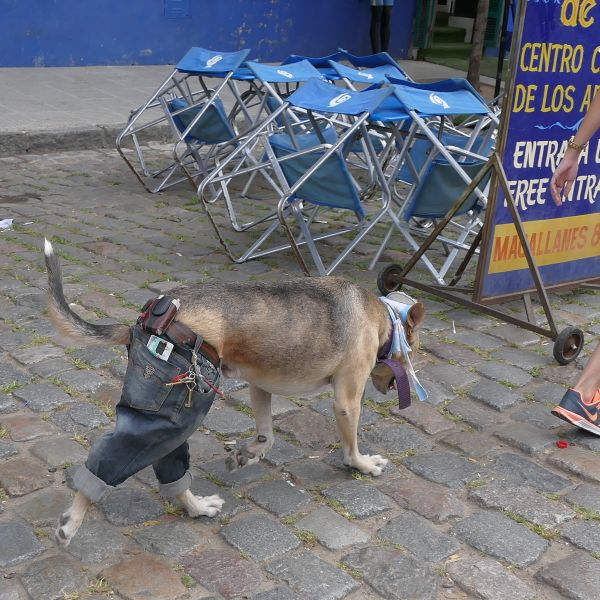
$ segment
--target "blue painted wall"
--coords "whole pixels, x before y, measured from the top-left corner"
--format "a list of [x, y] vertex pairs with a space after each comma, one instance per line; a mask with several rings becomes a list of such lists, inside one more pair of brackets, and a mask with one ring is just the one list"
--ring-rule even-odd
[[[370, 54], [369, 34], [370, 0], [0, 0], [0, 67], [165, 64], [177, 62], [192, 45], [223, 51], [251, 48], [253, 57], [265, 61], [278, 61], [290, 54], [325, 55], [341, 47], [358, 54]], [[391, 53], [396, 57], [405, 58], [410, 42], [415, 0], [396, 0], [392, 15]]]

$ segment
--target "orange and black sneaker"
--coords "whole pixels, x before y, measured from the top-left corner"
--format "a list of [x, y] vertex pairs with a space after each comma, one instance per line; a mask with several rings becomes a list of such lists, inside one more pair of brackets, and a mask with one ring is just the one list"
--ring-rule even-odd
[[600, 436], [600, 389], [597, 390], [591, 402], [582, 401], [580, 393], [570, 389], [565, 394], [559, 404], [551, 410], [552, 414], [574, 425]]

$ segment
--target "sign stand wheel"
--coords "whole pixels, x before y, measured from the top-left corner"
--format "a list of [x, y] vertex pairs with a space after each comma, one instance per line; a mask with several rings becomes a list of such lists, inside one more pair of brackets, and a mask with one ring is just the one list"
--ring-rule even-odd
[[584, 334], [578, 327], [569, 326], [559, 332], [554, 342], [553, 351], [553, 355], [555, 359], [559, 364], [564, 365], [568, 364], [577, 358], [584, 344]]
[[386, 267], [378, 274], [377, 283], [378, 288], [382, 295], [386, 295], [392, 292], [400, 290], [402, 286], [400, 276], [403, 270], [401, 266], [397, 264], [391, 264]]

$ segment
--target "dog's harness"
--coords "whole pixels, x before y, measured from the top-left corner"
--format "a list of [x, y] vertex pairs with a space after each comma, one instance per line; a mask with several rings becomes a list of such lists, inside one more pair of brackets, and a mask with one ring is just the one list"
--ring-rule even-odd
[[[392, 370], [396, 383], [400, 410], [410, 406], [410, 387], [409, 376], [413, 383], [416, 393], [420, 400], [426, 400], [427, 393], [418, 380], [409, 356], [412, 349], [407, 339], [404, 327], [410, 307], [414, 304], [414, 300], [407, 295], [402, 294], [410, 303], [399, 302], [386, 297], [380, 297], [386, 308], [392, 322], [392, 327], [388, 339], [378, 354], [377, 362], [385, 364]], [[402, 353], [407, 369], [397, 360], [391, 358], [398, 352]]]
[[[190, 370], [165, 385], [173, 385], [186, 384], [191, 393], [198, 385], [200, 379], [221, 396], [221, 392], [213, 383], [202, 376], [197, 365], [198, 357], [202, 357], [209, 361], [218, 373], [220, 366], [220, 359], [217, 350], [202, 339], [203, 338], [181, 322], [174, 320], [180, 306], [180, 300], [162, 295], [146, 302], [136, 323], [147, 332], [157, 336], [156, 340], [149, 342], [148, 347], [153, 354], [159, 358], [167, 360], [171, 350], [175, 347], [179, 353], [190, 360], [191, 364]], [[165, 337], [173, 343], [166, 342]]]

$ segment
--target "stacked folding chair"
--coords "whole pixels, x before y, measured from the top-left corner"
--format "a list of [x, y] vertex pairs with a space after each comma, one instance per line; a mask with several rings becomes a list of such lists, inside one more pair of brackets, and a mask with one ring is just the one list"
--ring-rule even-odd
[[338, 51], [329, 55], [321, 57], [312, 57], [293, 54], [289, 56], [282, 62], [282, 66], [291, 64], [302, 61], [308, 61], [311, 65], [317, 69], [322, 76], [329, 80], [334, 80], [339, 78], [337, 74], [330, 64], [330, 61], [339, 61], [345, 59], [345, 51], [339, 49]]
[[[213, 173], [219, 177], [212, 176], [205, 184], [200, 184], [206, 205], [213, 205], [222, 199], [225, 204], [231, 226], [238, 232], [245, 231], [275, 217], [275, 201], [281, 194], [281, 189], [270, 165], [263, 146], [259, 143], [260, 139], [253, 128], [247, 132], [252, 140], [240, 148], [239, 152], [224, 156], [225, 160], [216, 159]], [[295, 88], [311, 78], [321, 78], [319, 71], [308, 61], [303, 60], [283, 66], [274, 66], [248, 61], [244, 67], [253, 75], [248, 90], [257, 100], [253, 113], [254, 125], [259, 126], [275, 111], [284, 104], [292, 86]], [[279, 117], [274, 121], [270, 121], [269, 131], [275, 132], [283, 128], [283, 118]], [[235, 205], [240, 206], [251, 217], [249, 221], [243, 222]], [[294, 115], [288, 115], [297, 122], [302, 120]], [[264, 181], [262, 186], [257, 183], [258, 177]], [[246, 160], [240, 161], [238, 156], [245, 156]]]
[[256, 117], [256, 122], [260, 121], [262, 117], [271, 113], [284, 103], [285, 99], [303, 83], [313, 78], [320, 79], [324, 77], [313, 64], [306, 60], [274, 66], [251, 61], [246, 62], [246, 67], [253, 75], [253, 81], [250, 88], [261, 100]]
[[[384, 216], [389, 215], [390, 193], [368, 130], [368, 122], [384, 119], [400, 121], [409, 117], [393, 97], [393, 89], [389, 87], [359, 92], [340, 88], [315, 78], [308, 81], [295, 92], [255, 130], [255, 138], [249, 139], [232, 153], [220, 166], [219, 172], [213, 172], [199, 186], [199, 196], [204, 201], [212, 185], [223, 183], [228, 162], [235, 162], [237, 153], [258, 140], [264, 149], [264, 164], [277, 178], [281, 193], [276, 202], [276, 219], [265, 221], [265, 227], [248, 249], [239, 257], [234, 257], [212, 214], [211, 221], [230, 257], [237, 262], [263, 257], [291, 248], [304, 272], [309, 273], [301, 251], [303, 247], [307, 248], [319, 275], [331, 274]], [[358, 134], [363, 138], [381, 193], [377, 206], [364, 207], [359, 195], [359, 187], [348, 167], [347, 157]], [[286, 235], [287, 243], [272, 245], [271, 239], [278, 233]], [[336, 248], [335, 240], [343, 240], [342, 249]], [[328, 222], [321, 222], [326, 213]], [[392, 100], [386, 107], [386, 99]]]
[[[452, 79], [429, 84], [393, 80], [395, 97], [400, 101], [412, 120], [408, 133], [398, 144], [400, 150], [395, 158], [395, 165], [388, 174], [393, 183], [400, 179], [409, 187], [403, 197], [393, 197], [399, 205], [396, 215], [398, 222], [391, 226], [370, 266], [374, 267], [395, 231], [399, 231], [415, 251], [422, 246], [414, 237], [425, 232], [414, 225], [414, 219], [436, 222], [443, 220], [488, 160], [495, 138], [498, 121], [485, 102], [466, 80]], [[445, 277], [460, 251], [469, 251], [469, 237], [477, 235], [480, 223], [479, 215], [486, 205], [485, 187], [488, 181], [484, 178], [464, 200], [442, 235], [435, 236], [444, 250], [441, 267], [430, 247], [433, 240], [428, 238], [428, 252], [423, 253], [421, 260], [439, 285], [445, 285]], [[479, 118], [465, 131], [454, 126], [453, 118], [475, 114]]]
[[[411, 80], [408, 76], [391, 58], [387, 53], [382, 53], [368, 57], [358, 57], [346, 53], [344, 54], [360, 64], [374, 64], [378, 66], [363, 68], [350, 67], [332, 60], [329, 61], [331, 67], [336, 74], [336, 78], [342, 81], [350, 90], [380, 85], [389, 83], [389, 77], [398, 80]], [[372, 126], [370, 134], [381, 163], [385, 166], [386, 160], [390, 158], [394, 150], [394, 136], [390, 136], [386, 126], [376, 131]], [[376, 184], [372, 166], [368, 159], [368, 155], [364, 147], [364, 140], [360, 139], [353, 146], [356, 167], [367, 169], [369, 173], [369, 182], [364, 188], [362, 194], [363, 199], [369, 196], [373, 193]], [[374, 58], [370, 63], [368, 58]]]
[[393, 66], [402, 71], [400, 65], [392, 57], [389, 53], [383, 52], [367, 55], [355, 55], [345, 50], [341, 49], [340, 50], [343, 54], [345, 60], [347, 60], [354, 68], [365, 68], [367, 69], [380, 67], [386, 65]]
[[[195, 182], [210, 170], [216, 149], [222, 150], [224, 144], [235, 144], [239, 133], [238, 127], [242, 130], [252, 125], [252, 116], [236, 82], [250, 80], [254, 76], [242, 66], [250, 50], [234, 52], [220, 52], [194, 47], [179, 62], [174, 70], [144, 105], [133, 111], [126, 126], [117, 139], [117, 149], [137, 178], [148, 192], [158, 192], [185, 179]], [[155, 152], [143, 144], [144, 135], [152, 128], [164, 128], [166, 137], [170, 142], [167, 157], [162, 149]], [[231, 110], [227, 113], [223, 100], [225, 89], [233, 99]]]
[[337, 75], [337, 79], [341, 80], [346, 84], [349, 89], [356, 89], [356, 85], [361, 84], [369, 86], [377, 84], [389, 83], [388, 76], [396, 79], [407, 80], [411, 80], [399, 66], [386, 64], [370, 68], [361, 69], [350, 67], [335, 61], [330, 61], [331, 67]]

